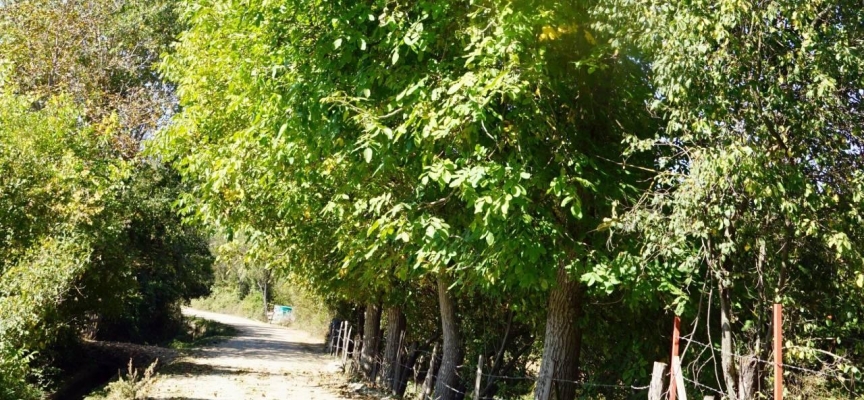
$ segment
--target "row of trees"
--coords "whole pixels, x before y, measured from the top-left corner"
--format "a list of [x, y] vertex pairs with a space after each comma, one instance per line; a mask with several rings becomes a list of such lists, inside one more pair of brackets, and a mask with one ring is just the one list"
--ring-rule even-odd
[[[538, 357], [536, 395], [568, 399], [591, 390], [573, 382], [645, 383], [649, 362], [666, 357], [667, 309], [696, 321], [692, 332], [718, 348], [718, 367], [697, 379], [719, 383], [729, 399], [753, 399], [766, 379], [766, 366], [732, 354], [768, 358], [769, 304], [780, 301], [790, 310], [785, 330], [801, 362], [822, 367], [826, 351], [847, 373], [860, 358], [862, 262], [862, 120], [864, 11], [847, 1], [558, 1], [417, 1], [413, 3], [291, 0], [250, 3], [217, 1], [187, 3], [182, 15], [189, 26], [160, 68], [177, 86], [182, 110], [155, 142], [158, 154], [177, 168], [190, 187], [180, 206], [190, 218], [254, 237], [265, 247], [283, 250], [284, 268], [345, 309], [363, 307], [363, 370], [371, 377], [381, 353], [386, 365], [410, 364], [441, 339], [443, 355], [436, 379], [434, 398], [457, 399], [476, 355], [483, 354], [493, 375], [526, 374]], [[484, 396], [516, 394], [531, 387], [502, 381], [490, 383]], [[398, 395], [405, 391], [396, 369], [386, 367], [385, 380]], [[409, 353], [395, 348], [403, 329]], [[628, 395], [612, 389], [600, 389], [608, 398]], [[387, 332], [381, 349], [382, 309]]]
[[0, 3], [0, 399], [36, 399], [64, 378], [86, 368], [81, 361], [98, 362], [82, 354], [81, 339], [120, 340], [153, 343], [168, 340], [181, 328], [179, 304], [182, 300], [207, 294], [212, 276], [207, 236], [194, 227], [184, 225], [172, 207], [182, 187], [179, 175], [168, 167], [139, 155], [142, 138], [173, 110], [170, 92], [151, 67], [180, 28], [171, 2], [62, 1], [38, 0]]

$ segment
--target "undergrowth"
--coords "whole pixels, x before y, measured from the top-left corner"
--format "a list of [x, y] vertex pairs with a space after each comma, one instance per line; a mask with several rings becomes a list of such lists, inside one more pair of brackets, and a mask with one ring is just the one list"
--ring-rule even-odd
[[158, 359], [153, 362], [143, 371], [143, 375], [140, 374], [138, 369], [134, 368], [130, 358], [127, 372], [125, 377], [120, 373], [118, 379], [109, 383], [101, 389], [86, 397], [84, 400], [130, 400], [145, 399], [146, 391], [149, 386], [154, 380], [156, 375], [155, 370], [158, 363]]

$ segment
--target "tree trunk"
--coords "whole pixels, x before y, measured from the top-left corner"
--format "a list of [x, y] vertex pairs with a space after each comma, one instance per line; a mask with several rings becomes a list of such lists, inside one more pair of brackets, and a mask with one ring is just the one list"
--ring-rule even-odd
[[401, 307], [397, 306], [389, 307], [386, 313], [387, 319], [384, 358], [384, 372], [382, 376], [385, 388], [390, 391], [395, 391], [398, 383], [399, 373], [401, 369], [402, 360], [400, 348], [402, 336], [404, 334], [406, 326], [406, 320]]
[[760, 365], [756, 358], [757, 354], [751, 354], [751, 357], [744, 357], [740, 359], [739, 372], [739, 400], [749, 400], [754, 398], [757, 392], [757, 383], [758, 373]]
[[443, 348], [441, 364], [435, 384], [434, 396], [435, 400], [453, 400], [457, 398], [460, 383], [456, 368], [462, 363], [463, 359], [459, 330], [454, 302], [448, 290], [448, 279], [442, 275], [438, 279], [438, 289], [443, 337]]
[[539, 371], [535, 393], [535, 400], [572, 400], [575, 396], [577, 385], [565, 381], [576, 381], [578, 377], [580, 352], [582, 333], [579, 323], [582, 313], [582, 288], [579, 282], [571, 279], [563, 267], [559, 267], [557, 274], [557, 286], [550, 291], [549, 299], [546, 330], [542, 363]]
[[378, 364], [377, 360], [381, 331], [380, 327], [381, 317], [381, 307], [374, 304], [369, 304], [366, 308], [365, 321], [363, 333], [363, 341], [360, 366], [365, 377], [369, 380], [373, 380], [376, 373]]
[[730, 400], [738, 400], [738, 394], [737, 385], [738, 377], [734, 355], [733, 337], [731, 317], [731, 300], [730, 289], [726, 281], [727, 277], [721, 274], [718, 280], [719, 285], [721, 334], [721, 361], [723, 374], [726, 387], [726, 393]]

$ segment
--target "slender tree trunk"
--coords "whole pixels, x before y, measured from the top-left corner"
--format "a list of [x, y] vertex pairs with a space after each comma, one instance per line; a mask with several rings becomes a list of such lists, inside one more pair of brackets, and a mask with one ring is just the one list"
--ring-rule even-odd
[[542, 363], [539, 371], [535, 393], [535, 400], [572, 400], [575, 396], [577, 385], [565, 381], [576, 381], [578, 377], [580, 352], [582, 333], [579, 323], [582, 313], [582, 288], [579, 282], [570, 278], [563, 267], [559, 267], [557, 274], [557, 285], [550, 293], [549, 299], [546, 330]]
[[725, 274], [721, 274], [718, 280], [719, 287], [721, 331], [721, 361], [723, 374], [726, 387], [726, 393], [730, 400], [738, 400], [738, 392], [737, 388], [738, 376], [735, 358], [733, 354], [734, 349], [733, 342], [733, 334], [731, 316], [731, 297], [729, 285], [727, 283]]
[[448, 279], [442, 275], [438, 279], [438, 289], [443, 337], [443, 348], [441, 364], [435, 385], [434, 396], [435, 400], [453, 400], [457, 398], [460, 382], [457, 373], [457, 368], [463, 360], [460, 335], [454, 302], [448, 290]]
[[402, 361], [400, 348], [402, 336], [405, 331], [406, 325], [406, 320], [401, 307], [394, 306], [387, 309], [386, 315], [387, 319], [384, 358], [384, 370], [383, 377], [385, 388], [390, 391], [394, 391], [397, 386]]
[[370, 304], [366, 306], [365, 324], [363, 334], [363, 342], [360, 366], [365, 377], [370, 380], [374, 379], [377, 367], [377, 361], [381, 331], [380, 327], [381, 319], [381, 307], [374, 304]]

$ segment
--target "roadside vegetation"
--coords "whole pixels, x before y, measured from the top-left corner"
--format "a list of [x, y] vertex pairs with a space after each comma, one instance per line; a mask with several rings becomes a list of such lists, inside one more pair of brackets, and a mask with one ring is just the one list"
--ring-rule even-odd
[[[287, 0], [250, 4], [204, 1], [190, 3], [182, 15], [188, 27], [160, 69], [177, 86], [181, 110], [150, 149], [179, 170], [189, 187], [180, 204], [189, 219], [215, 224], [250, 247], [249, 258], [279, 256], [267, 271], [297, 278], [351, 323], [359, 373], [400, 397], [410, 369], [436, 349], [439, 356], [429, 382], [433, 398], [451, 400], [473, 386], [479, 358], [488, 376], [481, 397], [626, 398], [648, 382], [653, 361], [669, 360], [672, 315], [682, 316], [694, 341], [686, 360], [690, 390], [740, 400], [771, 394], [770, 361], [771, 305], [784, 304], [788, 363], [846, 379], [860, 379], [864, 272], [864, 187], [862, 91], [864, 87], [864, 11], [851, 1], [671, 2], [604, 0], [584, 2], [427, 0], [408, 3]], [[849, 395], [848, 380], [834, 379], [821, 388], [835, 396]], [[787, 379], [792, 387], [805, 384], [804, 375]]]
[[146, 399], [146, 389], [153, 383], [156, 376], [155, 370], [158, 364], [158, 359], [144, 369], [143, 372], [133, 367], [131, 360], [127, 367], [125, 374], [120, 374], [116, 381], [112, 381], [104, 387], [85, 397], [84, 400], [133, 400]]
[[140, 155], [144, 140], [175, 109], [171, 95], [151, 66], [180, 30], [174, 2], [58, 1], [38, 0], [0, 3], [0, 233], [0, 399], [36, 399], [56, 389], [98, 361], [87, 356], [86, 340], [161, 343], [175, 336], [182, 328], [180, 305], [191, 298], [208, 294], [212, 278], [212, 257], [207, 246], [208, 236], [202, 229], [184, 223], [172, 207], [183, 187], [180, 176], [170, 166]]
[[[107, 383], [96, 389], [91, 393], [84, 397], [85, 400], [129, 400], [146, 399], [147, 390], [157, 379], [157, 370], [166, 364], [165, 360], [156, 359], [149, 366], [137, 368], [130, 359], [125, 371], [120, 371]], [[166, 346], [179, 351], [189, 350], [223, 341], [235, 336], [238, 332], [233, 327], [209, 320], [184, 315], [181, 331]]]

